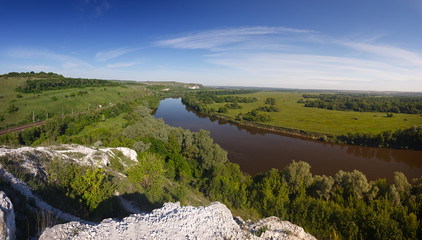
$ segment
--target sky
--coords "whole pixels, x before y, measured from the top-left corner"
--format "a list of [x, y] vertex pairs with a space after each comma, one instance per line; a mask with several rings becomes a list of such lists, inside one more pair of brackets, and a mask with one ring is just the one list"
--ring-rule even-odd
[[422, 91], [422, 0], [211, 0], [140, 0], [136, 1], [114, 0], [38, 0], [0, 0], [0, 73], [33, 71], [55, 72], [68, 77], [78, 77], [122, 80], [194, 82], [210, 86], [245, 86], [310, 89], [364, 90], [395, 91]]

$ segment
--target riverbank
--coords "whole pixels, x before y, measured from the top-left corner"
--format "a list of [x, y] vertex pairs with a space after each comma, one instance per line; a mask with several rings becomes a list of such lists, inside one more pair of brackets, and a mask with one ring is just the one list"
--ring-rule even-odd
[[[244, 121], [240, 121], [224, 115], [214, 113], [209, 115], [205, 114], [205, 116], [225, 121], [240, 126], [259, 129], [267, 131], [271, 133], [279, 134], [283, 135], [328, 143], [344, 144], [369, 147], [403, 149], [422, 150], [422, 144], [419, 136], [422, 136], [422, 126], [414, 126], [408, 129], [398, 130], [394, 132], [389, 131], [385, 131], [378, 134], [358, 133], [349, 133], [346, 135], [334, 136], [321, 133], [304, 131], [303, 130], [287, 128], [254, 122]], [[190, 109], [198, 114], [195, 110]]]
[[232, 162], [240, 165], [241, 170], [253, 176], [259, 173], [265, 172], [273, 168], [281, 169], [288, 165], [292, 160], [306, 161], [312, 165], [312, 171], [321, 175], [334, 176], [338, 170], [349, 171], [357, 169], [365, 173], [369, 179], [374, 180], [380, 178], [387, 178], [391, 182], [394, 171], [402, 171], [411, 178], [420, 177], [422, 165], [418, 160], [422, 158], [422, 151], [402, 150], [383, 148], [377, 148], [343, 144], [328, 143], [305, 137], [298, 134], [294, 136], [264, 129], [230, 122], [229, 119], [223, 117], [219, 119], [208, 115], [199, 114], [181, 103], [180, 99], [166, 99], [161, 102], [157, 112], [153, 115], [157, 118], [162, 118], [167, 125], [188, 129], [193, 132], [197, 132], [201, 129], [208, 130], [215, 143], [217, 143], [228, 152], [228, 159]]
[[[227, 116], [219, 114], [213, 114], [209, 115], [206, 115], [207, 117], [214, 118], [221, 120], [226, 121], [230, 123], [245, 127], [250, 127], [259, 129], [267, 131], [275, 134], [279, 134], [293, 137], [297, 137], [310, 140], [318, 140], [323, 142], [332, 143], [337, 143], [332, 139], [336, 139], [333, 136], [315, 132], [310, 132], [302, 130], [275, 126], [260, 123], [245, 121], [239, 121]], [[196, 113], [199, 114], [201, 113]]]
[[[182, 103], [198, 114], [230, 122], [234, 124], [266, 130], [274, 133], [297, 137], [329, 143], [349, 144], [353, 145], [384, 148], [407, 149], [422, 150], [422, 117], [409, 114], [394, 115], [394, 119], [383, 117], [378, 114], [363, 112], [337, 111], [323, 109], [307, 108], [298, 105], [295, 99], [301, 96], [297, 93], [272, 92], [266, 93], [258, 92], [260, 93], [244, 94], [240, 98], [252, 98], [257, 100], [251, 102], [237, 103], [238, 107], [234, 109], [226, 109], [225, 113], [219, 110], [225, 106], [225, 102], [203, 103], [208, 101], [202, 96], [197, 97], [187, 96], [182, 99]], [[264, 113], [271, 121], [265, 123], [239, 120], [239, 116], [252, 111], [263, 105], [263, 99], [267, 96], [273, 96], [276, 102], [276, 108], [281, 110], [276, 112]], [[408, 120], [412, 118], [412, 122]]]

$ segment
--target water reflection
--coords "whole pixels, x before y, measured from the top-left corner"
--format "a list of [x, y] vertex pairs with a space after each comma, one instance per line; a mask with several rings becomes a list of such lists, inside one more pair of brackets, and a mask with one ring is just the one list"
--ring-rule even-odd
[[261, 172], [267, 171], [272, 168], [283, 168], [293, 160], [301, 160], [310, 163], [314, 174], [334, 175], [339, 170], [351, 171], [357, 169], [365, 173], [370, 180], [384, 177], [391, 180], [394, 171], [403, 171], [409, 179], [422, 176], [422, 151], [386, 149], [316, 142], [301, 138], [288, 136], [281, 134], [276, 134], [270, 131], [244, 126], [237, 125], [228, 121], [209, 117], [194, 112], [184, 106], [179, 99], [164, 99], [154, 115], [158, 118], [162, 118], [169, 125], [188, 129], [195, 131], [202, 129], [208, 130], [215, 142], [228, 151], [228, 156], [231, 161], [239, 164], [242, 170], [252, 175]]

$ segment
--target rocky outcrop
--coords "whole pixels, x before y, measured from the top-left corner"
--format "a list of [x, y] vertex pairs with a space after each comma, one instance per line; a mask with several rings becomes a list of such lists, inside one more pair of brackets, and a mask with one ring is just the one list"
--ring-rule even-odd
[[3, 191], [0, 191], [0, 239], [10, 240], [14, 240], [15, 238], [15, 217], [13, 208], [13, 204]]
[[103, 240], [110, 239], [315, 239], [313, 236], [307, 233], [301, 228], [288, 222], [284, 222], [275, 217], [266, 218], [254, 223], [248, 222], [244, 222], [239, 218], [235, 221], [229, 209], [224, 205], [218, 202], [214, 202], [209, 207], [191, 207], [193, 206], [180, 207], [180, 203], [167, 203], [161, 208], [145, 214], [135, 214], [125, 218], [121, 221], [117, 221], [112, 219], [106, 219], [97, 225], [86, 224], [74, 221], [66, 224], [57, 225], [44, 231], [40, 238], [41, 240], [64, 239], [99, 239]]
[[25, 169], [33, 175], [40, 175], [42, 176], [46, 174], [41, 163], [40, 162], [44, 159], [52, 159], [56, 157], [83, 165], [95, 166], [99, 164], [100, 167], [109, 166], [111, 158], [118, 158], [121, 163], [125, 166], [125, 162], [118, 156], [123, 156], [133, 162], [137, 162], [137, 153], [132, 149], [123, 147], [111, 148], [100, 148], [90, 147], [74, 144], [62, 144], [62, 145], [43, 147], [28, 147], [14, 148], [0, 147], [0, 157], [9, 156], [19, 160], [19, 166]]
[[247, 221], [245, 222], [237, 216], [236, 220], [240, 225], [242, 227], [246, 229], [250, 232], [254, 234], [259, 235], [261, 239], [283, 239], [287, 240], [304, 239], [316, 239], [311, 235], [303, 230], [305, 229], [298, 226], [287, 221], [282, 221], [278, 218], [274, 216], [262, 219], [256, 222]]

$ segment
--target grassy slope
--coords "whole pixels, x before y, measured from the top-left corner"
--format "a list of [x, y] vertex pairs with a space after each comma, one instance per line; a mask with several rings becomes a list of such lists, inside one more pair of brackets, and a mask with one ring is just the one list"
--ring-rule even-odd
[[[415, 114], [394, 114], [394, 118], [387, 118], [386, 113], [370, 112], [338, 111], [314, 108], [307, 108], [296, 102], [302, 97], [302, 93], [296, 92], [259, 92], [251, 94], [243, 94], [238, 96], [247, 97], [257, 97], [260, 101], [253, 103], [241, 103], [242, 109], [229, 109], [229, 113], [223, 115], [235, 118], [240, 112], [245, 113], [254, 109], [261, 105], [264, 105], [265, 98], [272, 97], [276, 99], [276, 107], [280, 108], [281, 112], [269, 113], [275, 119], [268, 124], [275, 126], [302, 130], [332, 135], [336, 135], [345, 134], [349, 132], [365, 132], [378, 133], [385, 130], [394, 130], [422, 124], [422, 116]], [[218, 106], [222, 106], [226, 103], [215, 104], [208, 105], [218, 110]], [[352, 119], [357, 117], [357, 120]]]
[[[8, 124], [18, 122], [23, 119], [28, 115], [32, 114], [32, 111], [39, 112], [44, 111], [60, 115], [62, 114], [62, 109], [65, 114], [72, 113], [72, 108], [74, 113], [88, 110], [89, 104], [91, 104], [91, 109], [95, 108], [99, 104], [104, 106], [110, 103], [114, 104], [122, 101], [128, 98], [132, 98], [139, 97], [145, 94], [145, 86], [141, 84], [135, 84], [114, 87], [110, 87], [77, 88], [58, 90], [49, 90], [38, 94], [30, 93], [21, 93], [22, 98], [15, 97], [18, 93], [14, 91], [15, 87], [27, 80], [23, 78], [8, 78], [0, 77], [0, 95], [5, 96], [0, 99], [0, 114], [4, 116], [5, 120], [0, 122], [0, 126], [4, 127]], [[20, 109], [13, 113], [7, 113], [6, 108], [11, 104], [13, 104]], [[89, 92], [88, 94], [80, 95], [77, 94], [80, 90]], [[75, 93], [76, 96], [70, 98], [70, 93]], [[53, 96], [57, 98], [57, 101], [52, 100]]]

